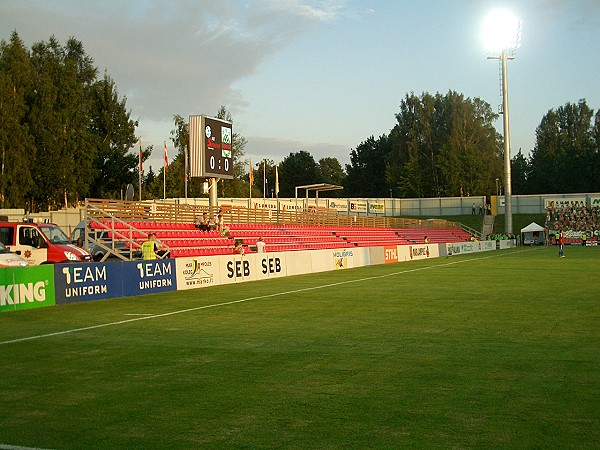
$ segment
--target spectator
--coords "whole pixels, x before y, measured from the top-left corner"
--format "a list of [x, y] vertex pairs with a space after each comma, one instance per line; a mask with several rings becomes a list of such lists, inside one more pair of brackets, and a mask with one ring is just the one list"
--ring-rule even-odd
[[207, 213], [205, 211], [200, 219], [197, 216], [195, 223], [195, 227], [201, 230], [202, 231], [210, 231], [210, 220]]
[[216, 226], [216, 230], [220, 235], [229, 237], [229, 234], [230, 228], [225, 225], [224, 222], [223, 213], [220, 211], [217, 215]]
[[424, 236], [424, 244], [429, 244], [429, 240], [427, 236]]
[[245, 253], [242, 242], [243, 241], [239, 240], [237, 241], [236, 242], [233, 251], [234, 254], [239, 254], [243, 256]]
[[166, 253], [164, 245], [159, 246], [156, 241], [156, 233], [150, 233], [147, 240], [142, 245], [142, 258], [145, 260], [154, 260], [160, 257], [162, 258]]
[[266, 253], [266, 245], [262, 237], [259, 237], [256, 243], [256, 249], [257, 253]]

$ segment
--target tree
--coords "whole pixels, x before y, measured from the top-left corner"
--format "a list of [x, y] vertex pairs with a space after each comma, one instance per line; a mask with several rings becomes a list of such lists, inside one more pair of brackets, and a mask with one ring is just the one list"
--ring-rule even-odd
[[[340, 163], [336, 158], [328, 157], [319, 159], [317, 171], [320, 182], [341, 186], [342, 186], [345, 181], [345, 173]], [[339, 197], [343, 196], [341, 190], [335, 190], [333, 191], [325, 191], [323, 194], [324, 197]]]
[[461, 94], [451, 91], [444, 95], [437, 93], [435, 96], [425, 93], [418, 97], [413, 94], [407, 95], [401, 104], [400, 111], [396, 116], [397, 124], [391, 132], [389, 138], [390, 151], [387, 155], [387, 182], [400, 196], [411, 197], [453, 196], [485, 194], [495, 192], [495, 179], [502, 174], [502, 151], [501, 138], [492, 125], [497, 116], [488, 104], [479, 99], [465, 99]]
[[94, 138], [96, 159], [93, 166], [89, 168], [94, 180], [90, 187], [90, 196], [96, 198], [117, 198], [119, 193], [123, 186], [136, 183], [139, 163], [139, 157], [137, 152], [131, 153], [130, 149], [137, 141], [134, 131], [137, 123], [130, 119], [130, 113], [126, 109], [126, 98], [120, 99], [114, 82], [106, 73], [103, 79], [96, 82], [91, 88], [91, 110], [90, 127]]
[[29, 53], [15, 31], [9, 43], [2, 41], [0, 45], [0, 159], [0, 202], [3, 206], [24, 207], [32, 211], [54, 208], [74, 203], [86, 196], [118, 196], [125, 185], [136, 180], [137, 172], [137, 152], [128, 153], [135, 140], [134, 130], [137, 123], [131, 121], [125, 106], [126, 99], [119, 99], [115, 84], [107, 74], [99, 80], [92, 58], [86, 54], [82, 43], [71, 37], [63, 47], [53, 35], [48, 41], [35, 43]]
[[93, 66], [91, 58], [84, 54], [82, 44], [72, 38], [68, 40], [65, 48], [61, 47], [56, 38], [51, 37], [48, 42], [33, 44], [31, 58], [35, 73], [35, 87], [31, 104], [29, 121], [32, 134], [37, 148], [34, 177], [36, 188], [35, 197], [40, 207], [53, 208], [76, 201], [80, 195], [87, 195], [93, 180], [91, 174], [96, 152], [89, 126], [91, 113], [90, 88], [96, 77], [96, 70]]
[[382, 135], [377, 140], [372, 136], [352, 150], [350, 154], [350, 164], [345, 166], [347, 175], [344, 184], [344, 196], [351, 197], [387, 197], [389, 194], [389, 186], [386, 180], [386, 160], [391, 150], [389, 141], [387, 135]]
[[594, 112], [587, 106], [586, 101], [582, 99], [576, 104], [568, 103], [554, 110], [550, 110], [543, 118], [536, 130], [536, 142], [530, 158], [530, 188], [532, 193], [567, 193], [592, 191], [599, 185], [593, 175], [598, 173], [595, 165], [598, 161], [598, 143], [597, 138], [598, 115], [593, 124]]
[[28, 53], [17, 33], [13, 32], [9, 43], [1, 42], [0, 47], [0, 208], [13, 208], [25, 205], [34, 188], [32, 173], [32, 161], [35, 155], [35, 146], [27, 124], [27, 98], [32, 87], [32, 69]]
[[528, 181], [530, 168], [527, 160], [522, 153], [520, 148], [519, 151], [515, 157], [511, 160], [511, 178], [512, 194], [519, 195], [528, 194]]
[[[279, 165], [279, 197], [295, 197], [295, 189], [297, 186], [313, 184], [319, 182], [318, 166], [313, 157], [309, 152], [302, 150], [295, 153], [291, 152]], [[273, 177], [273, 183], [272, 188], [274, 188], [274, 174]]]

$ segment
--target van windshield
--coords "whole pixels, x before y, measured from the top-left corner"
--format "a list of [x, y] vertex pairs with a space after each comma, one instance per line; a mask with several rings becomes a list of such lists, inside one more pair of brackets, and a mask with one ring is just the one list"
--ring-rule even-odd
[[42, 232], [51, 243], [58, 244], [69, 244], [70, 242], [68, 238], [64, 233], [58, 226], [50, 224], [44, 224], [39, 226]]

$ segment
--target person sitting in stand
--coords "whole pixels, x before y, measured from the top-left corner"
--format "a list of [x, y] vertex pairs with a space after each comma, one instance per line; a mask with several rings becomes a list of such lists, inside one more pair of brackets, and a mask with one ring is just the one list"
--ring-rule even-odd
[[424, 244], [429, 244], [429, 240], [427, 236], [424, 236]]
[[197, 217], [195, 222], [195, 226], [196, 228], [201, 230], [202, 231], [210, 231], [210, 220], [207, 213], [205, 212], [204, 211], [201, 218]]
[[196, 216], [194, 220], [194, 227], [198, 229], [202, 229], [202, 218], [201, 218], [198, 216]]
[[234, 254], [239, 254], [243, 256], [245, 253], [242, 242], [241, 240], [237, 240], [234, 248], [233, 251]]
[[223, 213], [219, 212], [217, 216], [216, 225], [216, 230], [220, 235], [228, 237], [230, 229], [224, 224]]

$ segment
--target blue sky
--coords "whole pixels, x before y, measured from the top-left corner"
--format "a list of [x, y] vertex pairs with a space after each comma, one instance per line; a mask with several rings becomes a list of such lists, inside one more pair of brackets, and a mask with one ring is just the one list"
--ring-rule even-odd
[[[484, 18], [495, 8], [507, 8], [523, 20], [522, 45], [508, 67], [511, 155], [521, 149], [526, 156], [535, 145], [535, 130], [548, 110], [585, 98], [592, 110], [600, 109], [600, 2], [596, 0], [525, 0], [521, 1], [443, 0], [402, 1], [398, 0], [102, 0], [0, 0], [0, 38], [7, 40], [15, 29], [27, 46], [55, 35], [63, 45], [71, 35], [80, 41], [102, 73], [105, 69], [115, 81], [121, 96], [126, 96], [132, 119], [140, 120], [136, 133], [145, 145], [155, 145], [150, 164], [156, 169], [161, 166], [163, 141], [167, 140], [171, 158], [175, 155], [169, 138], [174, 115], [213, 114], [224, 104], [233, 114], [234, 130], [247, 138], [246, 157], [255, 163], [264, 157], [279, 162], [292, 152], [307, 150], [317, 159], [336, 156], [343, 165], [349, 162], [350, 151], [373, 134], [375, 138], [392, 130], [400, 103], [406, 94], [457, 92], [486, 101], [497, 111], [501, 100], [498, 60], [487, 60], [481, 31]], [[496, 127], [502, 133], [502, 119], [497, 120]]]

